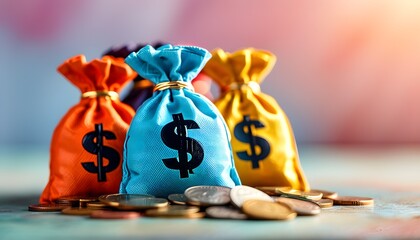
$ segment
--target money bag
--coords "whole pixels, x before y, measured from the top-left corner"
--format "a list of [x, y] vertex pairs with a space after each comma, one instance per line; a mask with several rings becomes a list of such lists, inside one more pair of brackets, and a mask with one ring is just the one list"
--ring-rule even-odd
[[134, 114], [132, 108], [118, 101], [118, 91], [129, 81], [137, 75], [124, 61], [105, 56], [101, 59], [96, 59], [87, 63], [85, 56], [79, 55], [68, 59], [57, 70], [82, 91], [81, 101], [71, 108], [61, 120], [53, 133], [50, 150], [50, 174], [49, 181], [40, 198], [40, 203], [52, 203], [56, 198], [71, 196], [96, 196], [118, 192], [122, 174], [122, 158], [123, 146], [127, 130]]
[[211, 185], [232, 187], [240, 183], [234, 164], [230, 146], [228, 129], [219, 111], [208, 99], [193, 91], [190, 82], [194, 78], [211, 56], [207, 50], [198, 47], [188, 46], [173, 46], [168, 44], [156, 49], [151, 46], [147, 46], [136, 52], [130, 54], [126, 59], [126, 63], [141, 75], [156, 84], [153, 95], [140, 106], [135, 115], [128, 131], [124, 147], [123, 176], [120, 188], [120, 193], [138, 194], [149, 194], [161, 197], [165, 197], [173, 193], [182, 193], [189, 187], [197, 185]]
[[[136, 110], [144, 101], [152, 96], [154, 87], [154, 84], [140, 75], [136, 75], [138, 76], [133, 80], [133, 83], [128, 93], [121, 101], [129, 105]], [[103, 53], [103, 56], [111, 56], [117, 58], [125, 58], [132, 52], [136, 52], [147, 45], [141, 44], [124, 44], [126, 45], [114, 46]], [[207, 76], [201, 73], [199, 73], [196, 78], [192, 79], [192, 84], [196, 92], [202, 94], [208, 98], [212, 100], [212, 95], [210, 91], [211, 83], [211, 79]], [[158, 42], [152, 45], [155, 49], [165, 44]]]
[[261, 92], [259, 84], [271, 70], [277, 60], [271, 52], [249, 48], [231, 54], [220, 49], [212, 51], [213, 56], [202, 71], [220, 85], [221, 93], [215, 104], [224, 117], [232, 135], [231, 144], [237, 170], [243, 184], [251, 186], [285, 186], [300, 190], [309, 190], [309, 186], [300, 165], [299, 157], [291, 125], [287, 117], [274, 98]]
[[[127, 95], [122, 99], [122, 102], [130, 105], [133, 109], [137, 109], [144, 101], [152, 96], [153, 92], [154, 84], [138, 74], [133, 80], [133, 84]], [[112, 56], [112, 57], [125, 59], [131, 52], [136, 52], [145, 46], [144, 44], [126, 44], [121, 46], [115, 46], [109, 49], [104, 53], [103, 52], [103, 56]], [[157, 43], [153, 45], [155, 48], [159, 47], [163, 45], [162, 43]]]

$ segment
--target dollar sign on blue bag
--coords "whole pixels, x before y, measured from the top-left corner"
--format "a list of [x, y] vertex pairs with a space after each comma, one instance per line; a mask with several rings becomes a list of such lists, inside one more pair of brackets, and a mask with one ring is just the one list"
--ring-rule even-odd
[[[247, 151], [236, 152], [239, 158], [245, 161], [252, 161], [252, 169], [259, 168], [259, 161], [264, 160], [268, 155], [270, 151], [270, 146], [268, 142], [263, 138], [256, 136], [254, 136], [252, 130], [252, 125], [256, 128], [263, 128], [265, 127], [260, 121], [256, 120], [251, 120], [249, 115], [245, 115], [242, 122], [237, 124], [234, 129], [234, 134], [237, 139], [242, 142], [250, 144], [251, 154], [250, 156]], [[261, 150], [259, 154], [256, 153], [256, 147], [258, 145]], [[245, 128], [248, 130], [245, 132]]]
[[[193, 169], [197, 168], [201, 164], [204, 157], [204, 152], [202, 147], [199, 142], [194, 139], [187, 137], [188, 129], [199, 129], [198, 124], [193, 120], [184, 120], [182, 113], [177, 114], [172, 114], [173, 121], [165, 125], [162, 129], [161, 133], [161, 137], [165, 145], [172, 149], [178, 150], [178, 158], [175, 157], [171, 158], [162, 159], [165, 166], [171, 169], [180, 170], [180, 178], [188, 178], [189, 174], [193, 174]], [[192, 155], [190, 161], [188, 155], [188, 154]]]
[[[82, 144], [85, 150], [97, 156], [97, 165], [93, 162], [83, 162], [82, 165], [84, 169], [90, 173], [97, 173], [98, 177], [98, 182], [102, 182], [106, 181], [106, 173], [110, 172], [114, 170], [119, 166], [120, 160], [119, 152], [111, 147], [103, 146], [103, 137], [110, 140], [112, 139], [116, 139], [116, 135], [110, 131], [103, 131], [103, 124], [95, 124], [95, 131], [89, 132], [83, 137]], [[108, 158], [109, 162], [107, 166], [103, 166], [103, 158]]]

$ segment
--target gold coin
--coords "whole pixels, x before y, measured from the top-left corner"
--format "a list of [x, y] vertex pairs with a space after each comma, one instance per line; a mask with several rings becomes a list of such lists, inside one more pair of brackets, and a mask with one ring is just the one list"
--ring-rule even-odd
[[137, 218], [141, 216], [140, 213], [136, 212], [123, 211], [119, 211], [101, 210], [95, 210], [97, 211], [93, 211], [90, 216], [91, 218], [102, 219], [130, 219]]
[[203, 218], [207, 215], [206, 214], [205, 212], [196, 212], [198, 213], [193, 213], [183, 216], [183, 218], [188, 218], [192, 219], [199, 218]]
[[52, 203], [53, 204], [32, 204], [28, 206], [28, 210], [30, 211], [45, 212], [59, 212], [66, 208], [70, 207], [69, 205], [65, 205]]
[[206, 216], [205, 212], [196, 212], [198, 213], [193, 213], [186, 215], [182, 216], [182, 218], [187, 218], [191, 219], [204, 218]]
[[314, 201], [319, 200], [323, 198], [323, 193], [321, 192], [316, 192], [311, 190], [309, 191], [303, 192], [302, 196], [312, 200]]
[[55, 200], [56, 203], [61, 204], [67, 204], [72, 206], [73, 207], [86, 207], [87, 203], [92, 202], [94, 202], [98, 200], [97, 197], [76, 196], [68, 196], [66, 197], [61, 197]]
[[191, 213], [183, 215], [162, 215], [156, 216], [152, 215], [148, 215], [149, 217], [153, 217], [170, 218], [187, 218], [192, 219], [203, 218], [207, 215], [203, 212], [198, 212], [196, 213]]
[[145, 215], [148, 216], [161, 217], [172, 216], [176, 217], [177, 216], [183, 216], [196, 213], [200, 210], [198, 207], [192, 206], [172, 205], [169, 206], [165, 208], [151, 209], [150, 209], [145, 212]]
[[80, 203], [79, 201], [80, 197], [76, 196], [69, 196], [67, 197], [62, 197], [54, 200], [55, 203], [60, 204], [64, 204], [69, 205], [73, 207], [78, 207]]
[[272, 186], [263, 186], [259, 187], [254, 187], [257, 189], [271, 196], [278, 196], [285, 192], [290, 192], [288, 191], [294, 190], [290, 187], [286, 187]]
[[89, 215], [96, 210], [85, 208], [69, 207], [70, 208], [63, 209], [62, 212], [63, 214], [70, 215], [77, 215], [82, 216]]
[[320, 192], [311, 191], [305, 192], [299, 190], [293, 189], [290, 187], [282, 187], [274, 186], [272, 187], [255, 187], [259, 190], [271, 196], [279, 196], [293, 198], [303, 200], [307, 199], [314, 200], [318, 200], [322, 198], [322, 193]]
[[98, 198], [96, 197], [82, 197], [84, 198], [80, 198], [79, 201], [79, 207], [87, 207], [87, 204], [90, 203], [97, 202], [98, 200]]
[[295, 218], [297, 214], [287, 205], [282, 203], [265, 201], [263, 200], [246, 200], [242, 207], [243, 212], [251, 218], [257, 219], [274, 220], [287, 220]]
[[283, 193], [279, 195], [281, 196], [285, 195], [285, 197], [289, 197], [293, 198], [293, 196], [298, 196], [296, 197], [304, 198], [316, 201], [322, 198], [322, 193], [311, 192], [311, 191], [306, 192], [298, 190], [292, 189], [293, 190], [285, 191], [286, 190], [280, 191]]
[[327, 199], [329, 199], [334, 198], [338, 196], [337, 192], [333, 192], [324, 190], [315, 189], [311, 189], [310, 192], [317, 193], [321, 193], [323, 194], [322, 198]]
[[104, 203], [102, 202], [90, 202], [86, 204], [86, 207], [92, 209], [109, 209], [110, 207]]
[[374, 202], [373, 198], [365, 197], [346, 196], [337, 196], [336, 198], [332, 199], [335, 206], [336, 205], [352, 205], [356, 206], [365, 205], [373, 205], [374, 203]]
[[322, 208], [329, 208], [333, 206], [333, 200], [331, 199], [321, 199], [319, 200], [314, 202], [316, 203]]

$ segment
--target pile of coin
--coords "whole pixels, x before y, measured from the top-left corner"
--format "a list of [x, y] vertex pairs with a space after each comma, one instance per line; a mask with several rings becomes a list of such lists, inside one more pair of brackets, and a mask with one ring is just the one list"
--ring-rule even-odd
[[29, 211], [59, 211], [63, 214], [72, 215], [82, 215], [100, 219], [128, 219], [137, 218], [141, 216], [173, 218], [201, 218], [205, 217], [223, 219], [238, 219], [289, 220], [301, 215], [308, 216], [316, 215], [321, 213], [321, 208], [328, 208], [334, 205], [373, 205], [373, 198], [341, 196], [334, 192], [319, 190], [312, 190], [308, 192], [304, 192], [285, 187], [262, 187], [254, 188], [247, 186], [237, 186], [233, 188], [218, 186], [195, 186], [189, 188], [182, 194], [172, 194], [165, 198], [157, 198], [153, 196], [144, 194], [117, 194], [103, 195], [98, 198], [92, 197], [69, 197], [57, 199], [54, 204], [33, 204], [28, 207]]

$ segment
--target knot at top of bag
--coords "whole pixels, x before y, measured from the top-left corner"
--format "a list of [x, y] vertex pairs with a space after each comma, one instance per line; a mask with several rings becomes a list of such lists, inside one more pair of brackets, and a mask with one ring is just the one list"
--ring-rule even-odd
[[[115, 58], [121, 58], [125, 59], [130, 53], [139, 51], [139, 50], [147, 45], [142, 43], [137, 44], [133, 43], [126, 43], [128, 44], [117, 45], [113, 46], [103, 53], [102, 56], [111, 56]], [[157, 48], [164, 45], [164, 43], [160, 42], [155, 42], [152, 46], [155, 48]], [[140, 75], [138, 75], [134, 80], [135, 82], [143, 80], [145, 80], [145, 78]], [[148, 86], [152, 85], [150, 84], [150, 82]], [[148, 83], [148, 81], [145, 82]]]
[[242, 86], [250, 87], [254, 91], [259, 91], [258, 83], [262, 82], [263, 80], [273, 67], [275, 63], [276, 59], [275, 55], [267, 51], [250, 48], [246, 48], [233, 53], [226, 52], [221, 49], [216, 49], [211, 52], [213, 56], [209, 61], [203, 70], [203, 72], [219, 84], [224, 91], [231, 90], [241, 89]]
[[67, 60], [61, 65], [58, 67], [58, 71], [63, 75], [82, 91], [82, 93], [93, 91], [103, 92], [110, 91], [118, 92], [124, 85], [138, 75], [126, 64], [122, 58], [116, 58], [109, 56], [105, 56], [100, 59], [95, 59], [88, 63], [84, 55], [77, 55]]
[[167, 44], [156, 49], [149, 45], [148, 45], [136, 52], [131, 53], [125, 60], [127, 64], [131, 66], [140, 75], [156, 84], [175, 81], [189, 82], [196, 77], [211, 56], [211, 54], [206, 50], [202, 48], [193, 46], [174, 46]]

